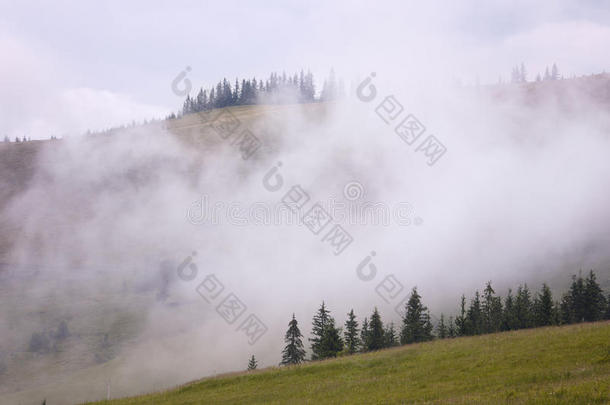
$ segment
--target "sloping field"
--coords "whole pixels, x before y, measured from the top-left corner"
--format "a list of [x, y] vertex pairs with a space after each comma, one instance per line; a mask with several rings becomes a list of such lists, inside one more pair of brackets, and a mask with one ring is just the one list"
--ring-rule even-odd
[[316, 403], [372, 404], [383, 403], [480, 403], [589, 404], [610, 402], [610, 322], [544, 328], [431, 342], [288, 368], [272, 368], [254, 372], [222, 376], [188, 384], [170, 391], [126, 399], [110, 401], [104, 404], [224, 404], [247, 403], [273, 404]]

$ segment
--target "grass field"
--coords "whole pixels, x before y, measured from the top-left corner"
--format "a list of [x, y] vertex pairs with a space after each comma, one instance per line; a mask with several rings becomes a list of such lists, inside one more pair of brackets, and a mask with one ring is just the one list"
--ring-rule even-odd
[[466, 403], [599, 404], [610, 403], [610, 322], [552, 327], [438, 341], [412, 345], [287, 368], [274, 368], [210, 378], [160, 393], [103, 402], [105, 404], [225, 404], [248, 403], [272, 404], [337, 403], [351, 404], [370, 403]]

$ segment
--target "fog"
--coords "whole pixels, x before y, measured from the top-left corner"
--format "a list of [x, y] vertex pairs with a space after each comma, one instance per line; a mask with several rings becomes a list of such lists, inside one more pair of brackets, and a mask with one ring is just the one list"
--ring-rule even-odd
[[[31, 180], [5, 203], [0, 218], [9, 230], [10, 251], [3, 253], [0, 335], [2, 352], [19, 371], [3, 380], [5, 401], [18, 401], [21, 390], [62, 401], [97, 399], [157, 390], [218, 373], [243, 370], [253, 353], [263, 368], [280, 362], [284, 334], [293, 312], [306, 339], [315, 310], [324, 300], [340, 326], [352, 307], [360, 321], [378, 306], [384, 322], [401, 322], [396, 308], [415, 285], [434, 316], [453, 315], [461, 295], [470, 296], [490, 279], [499, 294], [525, 281], [535, 290], [545, 280], [559, 295], [575, 271], [595, 269], [602, 284], [608, 283], [610, 178], [608, 104], [593, 97], [585, 84], [542, 83], [532, 99], [523, 85], [474, 85], [474, 75], [459, 83], [451, 68], [478, 64], [490, 53], [483, 45], [453, 42], [444, 28], [431, 28], [423, 21], [405, 25], [398, 16], [372, 15], [367, 26], [360, 6], [344, 30], [324, 31], [333, 42], [346, 41], [335, 61], [327, 55], [325, 44], [310, 63], [334, 69], [345, 82], [348, 93], [339, 101], [313, 105], [260, 106], [256, 116], [234, 111], [241, 125], [226, 141], [214, 130], [219, 112], [183, 117], [190, 130], [171, 120], [100, 135], [70, 137], [41, 145]], [[88, 367], [82, 378], [60, 378], [45, 371], [34, 373], [30, 381], [20, 379], [31, 364], [43, 371], [52, 360], [24, 356], [32, 333], [56, 328], [59, 321], [66, 319], [73, 335], [58, 356], [66, 362], [56, 368], [62, 377]], [[315, 235], [301, 219], [317, 201], [331, 214], [329, 224]], [[411, 113], [426, 129], [409, 145], [394, 130]], [[260, 148], [244, 160], [235, 137], [247, 129], [261, 141]], [[241, 302], [240, 316], [227, 322], [216, 307], [231, 294]], [[390, 222], [361, 221], [358, 215], [369, 206], [388, 207]], [[284, 203], [296, 185], [310, 197], [297, 216]], [[339, 224], [353, 241], [334, 251], [327, 232]], [[254, 337], [243, 329], [253, 314], [262, 325]], [[216, 221], [203, 214], [205, 205], [221, 207]], [[446, 9], [437, 18], [453, 20], [465, 10]], [[431, 134], [443, 145], [425, 151], [422, 144]], [[525, 51], [508, 60], [505, 70], [529, 56]], [[439, 8], [418, 10], [429, 19]], [[555, 57], [549, 49], [543, 51], [550, 65]], [[269, 222], [260, 221], [261, 211], [273, 216]], [[251, 72], [246, 61], [237, 68]]]

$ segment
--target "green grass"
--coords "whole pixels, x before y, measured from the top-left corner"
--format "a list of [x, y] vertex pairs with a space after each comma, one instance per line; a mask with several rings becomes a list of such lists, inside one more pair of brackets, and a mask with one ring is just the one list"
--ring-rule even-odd
[[610, 322], [544, 328], [430, 342], [286, 368], [273, 368], [252, 372], [215, 377], [192, 383], [164, 392], [136, 397], [101, 402], [105, 404], [225, 404], [248, 403], [272, 404], [337, 403], [351, 404], [370, 403], [466, 403], [597, 404], [610, 403]]

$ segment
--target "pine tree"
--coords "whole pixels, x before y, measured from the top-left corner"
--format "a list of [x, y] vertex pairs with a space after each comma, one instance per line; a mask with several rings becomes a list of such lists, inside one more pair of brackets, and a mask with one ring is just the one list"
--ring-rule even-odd
[[448, 335], [449, 338], [453, 338], [457, 336], [457, 332], [453, 317], [451, 316], [450, 315], [449, 319], [447, 331]]
[[353, 309], [352, 308], [348, 314], [348, 318], [345, 323], [345, 329], [344, 336], [346, 348], [348, 353], [352, 354], [358, 351], [360, 344], [358, 325]]
[[196, 104], [196, 109], [195, 109], [197, 112], [202, 111], [205, 109], [205, 105], [207, 101], [206, 98], [208, 97], [205, 95], [205, 91], [201, 88], [198, 94], [197, 93]]
[[255, 370], [257, 367], [257, 362], [254, 355], [252, 355], [248, 363], [247, 371]]
[[369, 351], [378, 350], [384, 347], [384, 330], [382, 321], [379, 313], [377, 308], [375, 307], [369, 323], [369, 339], [367, 343], [367, 348]]
[[434, 338], [433, 331], [433, 326], [431, 321], [431, 317], [429, 312], [426, 308], [426, 311], [424, 315], [424, 323], [423, 321], [424, 326], [423, 328], [424, 332], [424, 336], [423, 341], [426, 341], [431, 340]]
[[546, 81], [551, 79], [551, 74], [550, 76], [548, 65], [545, 69], [544, 78], [545, 82]]
[[551, 74], [551, 80], [558, 80], [559, 78], [558, 68], [557, 67], [555, 63], [554, 63], [552, 67]]
[[316, 360], [321, 358], [321, 350], [320, 343], [324, 335], [326, 327], [329, 322], [330, 318], [330, 311], [326, 309], [324, 301], [316, 314], [314, 315], [312, 323], [312, 333], [313, 337], [308, 340], [311, 342], [312, 360]]
[[325, 325], [322, 336], [320, 340], [319, 347], [318, 358], [321, 359], [336, 357], [339, 352], [343, 350], [343, 341], [341, 337], [341, 330], [335, 327], [335, 320], [331, 317], [330, 317]]
[[189, 95], [187, 95], [187, 97], [183, 105], [183, 115], [190, 114], [188, 113], [194, 112], [193, 106], [193, 102]]
[[519, 70], [520, 77], [520, 81], [523, 82], [527, 82], [527, 73], [526, 69], [523, 62], [522, 64], [521, 62], [520, 72]]
[[384, 333], [384, 347], [393, 347], [399, 345], [397, 333], [393, 322], [390, 322], [386, 327]]
[[512, 290], [509, 288], [505, 303], [503, 313], [502, 330], [506, 331], [510, 330], [514, 330], [518, 328], [517, 322], [517, 318], [514, 298], [512, 294]]
[[459, 314], [456, 318], [455, 322], [456, 326], [456, 330], [457, 336], [465, 336], [467, 331], [466, 328], [466, 302], [465, 295], [463, 294], [460, 301], [460, 309]]
[[208, 109], [211, 109], [216, 108], [216, 103], [217, 103], [215, 90], [213, 86], [210, 90], [209, 98], [208, 103]]
[[606, 300], [603, 294], [603, 292], [596, 280], [595, 273], [591, 270], [586, 280], [584, 290], [584, 307], [583, 316], [585, 321], [592, 322], [603, 319], [606, 306]]
[[237, 105], [239, 104], [240, 96], [239, 92], [240, 92], [239, 82], [237, 78], [235, 80], [234, 90], [233, 94], [232, 101], [231, 105]]
[[514, 66], [511, 73], [511, 82], [514, 83], [519, 83], [521, 80], [521, 76], [520, 71], [518, 66]]
[[583, 322], [585, 319], [586, 293], [585, 288], [585, 282], [579, 272], [578, 278], [575, 274], [572, 277], [572, 283], [568, 292], [568, 293], [563, 296], [561, 304], [562, 323], [568, 323]]
[[370, 341], [369, 324], [367, 318], [365, 317], [363, 321], [362, 327], [360, 335], [361, 347], [362, 352], [367, 351], [367, 349]]
[[544, 282], [542, 287], [536, 298], [534, 302], [534, 320], [536, 326], [544, 326], [551, 325], [555, 324], [555, 314], [552, 295], [550, 288]]
[[[497, 297], [495, 296], [495, 292], [491, 285], [491, 281], [488, 281], [483, 292], [483, 301], [481, 305], [481, 309], [483, 313], [483, 333], [489, 333], [497, 331], [496, 306], [495, 302]], [[521, 66], [523, 67], [523, 63]]]
[[284, 342], [285, 340], [286, 345], [282, 352], [282, 360], [280, 365], [290, 365], [299, 364], [305, 360], [305, 352], [302, 341], [302, 335], [298, 327], [298, 323], [293, 312], [292, 320], [289, 323], [289, 327], [285, 335]]
[[421, 297], [418, 293], [415, 286], [406, 305], [406, 310], [402, 322], [403, 322], [400, 339], [402, 344], [425, 341], [431, 339], [431, 323], [427, 312], [427, 308], [421, 303]]
[[467, 312], [466, 320], [466, 324], [467, 334], [474, 335], [482, 333], [483, 325], [483, 319], [481, 306], [480, 295], [477, 289], [474, 299], [471, 302]]
[[445, 324], [444, 318], [444, 314], [441, 313], [440, 319], [438, 324], [437, 327], [437, 337], [440, 339], [444, 339], [448, 337], [448, 332], [447, 327]]
[[517, 319], [517, 324], [518, 328], [528, 328], [532, 326], [532, 309], [531, 296], [527, 284], [522, 285], [524, 286], [519, 286], [517, 292], [515, 303], [515, 311]]

